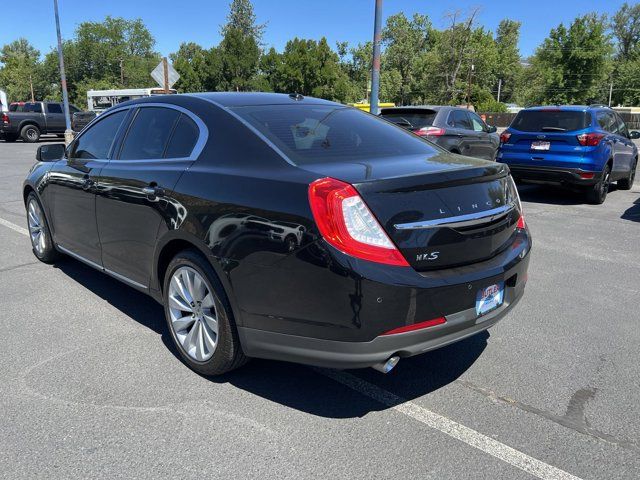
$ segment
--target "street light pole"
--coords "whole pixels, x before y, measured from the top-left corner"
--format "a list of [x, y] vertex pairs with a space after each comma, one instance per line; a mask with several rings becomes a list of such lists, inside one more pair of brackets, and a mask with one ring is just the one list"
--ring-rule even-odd
[[377, 115], [379, 111], [378, 105], [379, 99], [380, 64], [381, 50], [381, 34], [382, 12], [382, 0], [375, 0], [375, 19], [374, 28], [373, 51], [371, 86], [370, 113]]
[[62, 46], [62, 42], [58, 9], [58, 1], [54, 0], [54, 7], [56, 26], [60, 74], [63, 99], [64, 111], [66, 123], [65, 138], [65, 144], [68, 145], [73, 139], [73, 134], [71, 126], [70, 112], [64, 63]]

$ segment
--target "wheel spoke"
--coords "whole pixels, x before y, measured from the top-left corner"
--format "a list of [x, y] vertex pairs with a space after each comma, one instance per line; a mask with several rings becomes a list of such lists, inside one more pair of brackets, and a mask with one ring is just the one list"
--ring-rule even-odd
[[204, 342], [208, 352], [213, 352], [216, 346], [217, 336], [217, 330], [215, 333], [210, 331], [210, 330], [206, 323], [202, 322], [202, 329]]
[[204, 339], [203, 326], [201, 322], [198, 322], [198, 330], [196, 338], [196, 358], [201, 361], [204, 360], [206, 355], [204, 343]]
[[215, 305], [213, 295], [209, 292], [208, 291], [206, 295], [202, 300], [202, 307], [206, 309], [215, 310]]
[[194, 300], [203, 302], [202, 301], [208, 293], [206, 286], [203, 280], [200, 276], [196, 274], [193, 279], [192, 286], [193, 287], [192, 294]]
[[191, 305], [183, 298], [178, 294], [171, 294], [170, 292], [169, 299], [169, 304], [170, 308], [174, 308], [183, 312], [188, 312], [192, 313], [193, 311]]
[[212, 315], [204, 314], [203, 319], [204, 317], [204, 322], [207, 328], [214, 333], [217, 334], [218, 330], [218, 322], [216, 318]]
[[184, 275], [180, 272], [172, 278], [172, 282], [175, 282], [176, 291], [187, 304], [192, 304], [193, 300], [184, 282]]
[[176, 333], [181, 332], [188, 329], [195, 321], [194, 317], [188, 315], [172, 321], [172, 324]]
[[198, 332], [197, 331], [199, 326], [199, 322], [194, 322], [193, 326], [189, 332], [186, 336], [183, 342], [183, 346], [187, 352], [193, 355], [192, 351], [195, 347], [195, 340], [197, 337]]

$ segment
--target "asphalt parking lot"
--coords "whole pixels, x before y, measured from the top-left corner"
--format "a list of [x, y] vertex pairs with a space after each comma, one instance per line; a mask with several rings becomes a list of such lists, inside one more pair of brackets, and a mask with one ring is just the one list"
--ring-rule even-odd
[[20, 186], [33, 161], [37, 145], [0, 143], [0, 339], [0, 478], [344, 478], [525, 479], [529, 478], [640, 479], [640, 181], [629, 191], [612, 190], [603, 206], [585, 205], [577, 195], [548, 187], [524, 186], [520, 191], [534, 243], [527, 290], [518, 307], [492, 330], [446, 348], [404, 361], [387, 377], [373, 370], [340, 372], [256, 359], [238, 371], [216, 380], [199, 377], [178, 361], [165, 328], [162, 308], [154, 301], [111, 278], [68, 258], [55, 266], [42, 265], [31, 253]]

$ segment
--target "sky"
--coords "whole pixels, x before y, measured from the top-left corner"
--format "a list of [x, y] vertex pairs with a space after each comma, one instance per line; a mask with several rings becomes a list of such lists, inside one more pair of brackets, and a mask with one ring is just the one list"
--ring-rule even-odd
[[[176, 51], [182, 42], [193, 41], [207, 48], [220, 42], [220, 25], [225, 22], [229, 0], [59, 0], [62, 38], [70, 38], [78, 24], [84, 21], [100, 21], [107, 15], [142, 19], [155, 37], [157, 50], [164, 55]], [[613, 14], [623, 4], [624, 0], [536, 0], [532, 1], [502, 0], [459, 0], [455, 2], [437, 2], [426, 0], [383, 0], [383, 22], [389, 16], [403, 11], [407, 16], [417, 13], [427, 14], [437, 28], [446, 26], [446, 14], [454, 10], [467, 11], [476, 7], [480, 8], [479, 23], [493, 32], [501, 19], [508, 18], [522, 22], [520, 47], [523, 58], [531, 55], [552, 29], [562, 22], [568, 25], [576, 16], [590, 12]], [[265, 46], [282, 50], [287, 40], [295, 36], [316, 39], [326, 36], [332, 46], [338, 41], [347, 41], [353, 45], [371, 40], [373, 35], [374, 0], [253, 0], [259, 23], [267, 23], [264, 39]], [[22, 1], [5, 1], [0, 10], [0, 46], [21, 36], [25, 37], [44, 54], [56, 45], [53, 0], [37, 0], [31, 4], [27, 15]]]

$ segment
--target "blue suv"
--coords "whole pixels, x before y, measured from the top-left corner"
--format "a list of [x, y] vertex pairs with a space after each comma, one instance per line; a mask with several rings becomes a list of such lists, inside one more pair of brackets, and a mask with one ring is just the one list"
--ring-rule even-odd
[[630, 132], [621, 117], [612, 109], [602, 106], [559, 106], [530, 108], [520, 111], [508, 129], [501, 135], [497, 161], [509, 165], [513, 177], [517, 180], [567, 185], [582, 188], [589, 203], [600, 204], [605, 200], [611, 181], [617, 181], [618, 188], [628, 190], [633, 186], [639, 151], [632, 140], [640, 138], [640, 132], [634, 131]]

